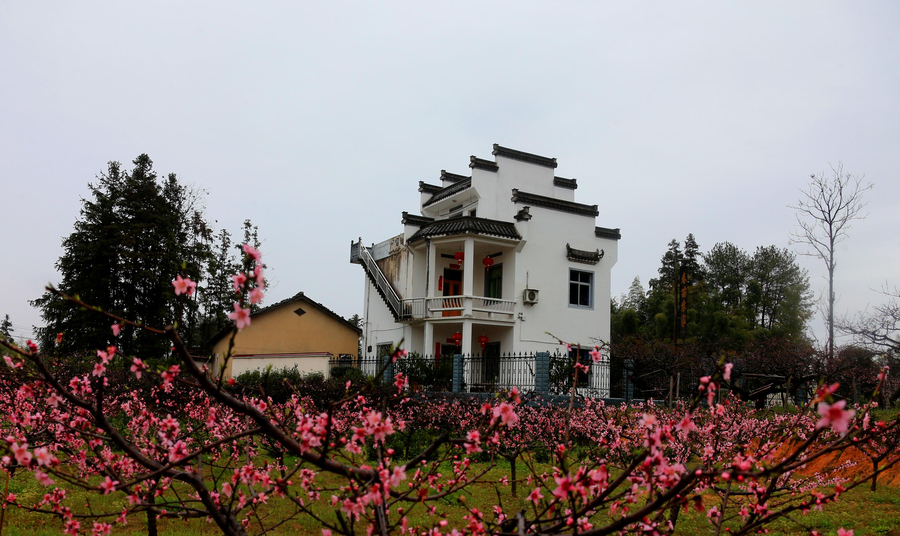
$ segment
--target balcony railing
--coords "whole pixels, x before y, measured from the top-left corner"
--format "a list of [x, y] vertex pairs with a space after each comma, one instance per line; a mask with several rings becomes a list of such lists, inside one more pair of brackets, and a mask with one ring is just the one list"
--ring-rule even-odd
[[472, 312], [472, 317], [503, 320], [512, 320], [514, 315], [516, 302], [512, 300], [505, 300], [480, 296], [444, 296], [440, 297], [403, 299], [401, 304], [402, 318], [409, 320], [462, 316], [468, 311]]

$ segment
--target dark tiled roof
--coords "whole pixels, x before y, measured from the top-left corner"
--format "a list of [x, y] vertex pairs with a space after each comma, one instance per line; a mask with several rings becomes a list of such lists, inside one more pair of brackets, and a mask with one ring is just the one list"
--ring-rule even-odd
[[611, 229], [613, 228], [595, 227], [595, 236], [600, 238], [604, 238], [616, 240], [621, 240], [621, 235], [619, 228]]
[[426, 183], [423, 181], [419, 181], [419, 186], [418, 191], [420, 192], [432, 194], [432, 195], [441, 191], [443, 188], [442, 186], [434, 185]]
[[499, 169], [498, 165], [494, 162], [487, 160], [478, 158], [474, 156], [470, 156], [470, 161], [469, 168], [479, 169], [496, 173]]
[[557, 166], [556, 158], [549, 158], [504, 147], [494, 143], [492, 155], [500, 156], [525, 162], [555, 169]]
[[[302, 300], [312, 305], [331, 317], [345, 325], [359, 334], [363, 331], [358, 327], [323, 305], [309, 298], [301, 291], [292, 297], [282, 300], [257, 311], [251, 314], [251, 319], [267, 313], [280, 307], [286, 304]], [[210, 347], [214, 346], [217, 342], [230, 333], [233, 328], [233, 324], [230, 324], [221, 330], [212, 337], [209, 343]]]
[[419, 215], [410, 214], [405, 211], [402, 214], [402, 218], [401, 223], [405, 225], [412, 225], [421, 227], [435, 220], [435, 219], [426, 217]]
[[412, 243], [416, 241], [437, 236], [447, 236], [469, 234], [488, 235], [517, 240], [522, 239], [513, 223], [467, 216], [443, 220], [438, 220], [430, 223], [421, 228], [409, 238], [408, 243]]
[[588, 205], [549, 197], [520, 191], [517, 189], [513, 189], [512, 201], [516, 203], [527, 204], [570, 213], [596, 217], [599, 214], [598, 205]]
[[572, 249], [568, 243], [566, 245], [567, 259], [574, 262], [589, 264], [597, 264], [604, 255], [604, 251], [598, 249], [594, 251], [581, 250], [573, 248]]
[[574, 190], [577, 189], [577, 184], [576, 179], [570, 179], [559, 177], [554, 177], [554, 186], [570, 189]]
[[470, 177], [462, 175], [451, 173], [445, 170], [441, 170], [441, 175], [440, 179], [443, 181], [456, 182], [470, 178]]
[[423, 206], [428, 206], [435, 203], [440, 200], [448, 198], [471, 187], [471, 178], [467, 178], [467, 179], [460, 181], [440, 190], [433, 195]]

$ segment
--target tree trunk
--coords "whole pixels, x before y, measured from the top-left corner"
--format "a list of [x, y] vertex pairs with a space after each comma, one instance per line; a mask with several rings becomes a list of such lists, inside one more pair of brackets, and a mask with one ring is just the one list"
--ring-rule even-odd
[[872, 492], [876, 491], [877, 487], [878, 469], [878, 460], [872, 460], [873, 466], [873, 476], [871, 484], [871, 490]]
[[518, 453], [514, 453], [513, 455], [506, 457], [510, 464], [511, 486], [511, 491], [512, 497], [517, 498], [517, 481], [516, 460]]
[[676, 528], [678, 517], [680, 512], [681, 504], [675, 503], [670, 507], [669, 516], [669, 521], [670, 519], [672, 529]]
[[830, 230], [830, 240], [828, 268], [829, 285], [828, 304], [828, 356], [830, 362], [834, 357], [834, 304], [835, 300], [833, 288], [834, 270], [835, 270], [834, 259], [834, 235]]
[[154, 510], [155, 494], [151, 485], [151, 491], [147, 494], [146, 501], [150, 504], [146, 512], [147, 518], [147, 532], [148, 536], [158, 536], [157, 521], [157, 516]]

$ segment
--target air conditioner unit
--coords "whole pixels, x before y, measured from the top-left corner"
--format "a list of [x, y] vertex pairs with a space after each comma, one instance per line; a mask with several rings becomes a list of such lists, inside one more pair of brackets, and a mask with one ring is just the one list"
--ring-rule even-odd
[[524, 289], [523, 300], [525, 304], [534, 304], [538, 303], [539, 299], [539, 290], [535, 289]]

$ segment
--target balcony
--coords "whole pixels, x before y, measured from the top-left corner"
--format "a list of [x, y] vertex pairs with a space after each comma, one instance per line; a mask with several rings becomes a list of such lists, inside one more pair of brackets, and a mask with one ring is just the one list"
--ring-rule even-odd
[[427, 298], [415, 298], [401, 300], [401, 319], [406, 321], [457, 317], [474, 318], [514, 322], [514, 317], [516, 301], [491, 298], [480, 296], [464, 296], [458, 295]]

